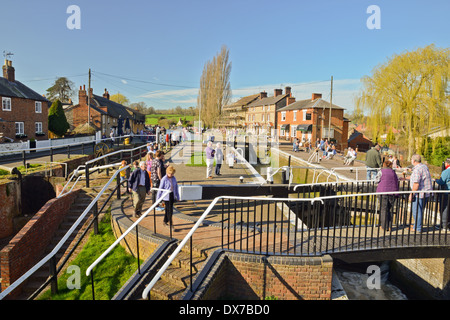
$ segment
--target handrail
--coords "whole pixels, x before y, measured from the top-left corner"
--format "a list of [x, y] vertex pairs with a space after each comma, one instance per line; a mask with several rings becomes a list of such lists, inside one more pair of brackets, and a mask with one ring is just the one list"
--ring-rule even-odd
[[127, 166], [115, 172], [111, 178], [79, 217], [65, 235], [58, 243], [53, 250], [33, 267], [8, 287], [7, 289], [0, 293], [0, 301], [21, 284], [52, 258], [54, 257], [73, 232], [83, 220], [90, 211], [94, 205], [103, 194], [119, 173], [124, 170], [128, 169], [129, 166]]
[[312, 203], [319, 201], [324, 202], [319, 199], [289, 198], [271, 198], [249, 197], [227, 196], [221, 196], [215, 198], [197, 221], [193, 227], [181, 242], [165, 263], [144, 290], [142, 294], [142, 298], [145, 299], [150, 291], [162, 275], [178, 254], [200, 225], [209, 213], [219, 200], [224, 199], [252, 200], [283, 201], [290, 201], [294, 202], [301, 201], [308, 201]]
[[[73, 190], [75, 186], [82, 177], [83, 177], [81, 171], [77, 171], [81, 168], [85, 168], [85, 166], [83, 165], [81, 166], [80, 166], [75, 170], [71, 173], [71, 177], [70, 178], [64, 186], [58, 198], [64, 195], [64, 191], [76, 175], [80, 174], [80, 175], [77, 179], [74, 184], [71, 188], [67, 193], [69, 193]], [[99, 170], [104, 169], [116, 167], [121, 165], [121, 163], [114, 163], [116, 164], [111, 164], [93, 168], [90, 168], [89, 171]]]
[[170, 190], [155, 188], [150, 189], [152, 190], [163, 191], [163, 193], [161, 197], [138, 219], [112, 244], [108, 249], [87, 268], [86, 272], [86, 276], [89, 276], [94, 267], [100, 263], [106, 255], [108, 255], [111, 250], [130, 232], [161, 202], [167, 194], [171, 193], [171, 191]]
[[197, 229], [203, 222], [206, 217], [219, 200], [224, 199], [258, 200], [276, 201], [287, 201], [291, 202], [302, 201], [309, 201], [313, 204], [314, 202], [318, 201], [324, 204], [324, 200], [327, 200], [335, 198], [341, 198], [359, 196], [382, 195], [404, 194], [425, 193], [449, 193], [450, 191], [446, 190], [434, 190], [432, 191], [406, 191], [386, 192], [366, 193], [346, 195], [327, 196], [311, 198], [271, 198], [249, 197], [223, 196], [215, 198], [197, 221], [193, 227], [170, 256], [164, 264], [146, 287], [142, 293], [142, 298], [146, 299], [149, 293], [153, 287], [187, 242], [193, 235]]

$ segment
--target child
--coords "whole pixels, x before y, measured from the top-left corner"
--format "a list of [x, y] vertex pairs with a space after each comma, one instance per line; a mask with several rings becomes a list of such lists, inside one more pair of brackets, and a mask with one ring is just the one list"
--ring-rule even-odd
[[174, 229], [173, 224], [172, 218], [173, 212], [173, 205], [175, 201], [179, 201], [180, 197], [179, 195], [177, 181], [174, 175], [176, 171], [173, 166], [169, 166], [166, 170], [166, 175], [162, 179], [160, 183], [159, 190], [157, 195], [157, 199], [160, 199], [164, 191], [162, 190], [171, 190], [172, 192], [167, 195], [163, 199], [165, 203], [165, 208], [164, 225], [167, 226], [170, 224], [171, 229]]
[[[126, 180], [126, 171], [128, 170], [124, 170], [120, 172], [120, 181], [121, 183]], [[120, 165], [119, 170], [127, 166], [127, 164], [126, 160], [123, 160], [121, 163], [121, 167]]]

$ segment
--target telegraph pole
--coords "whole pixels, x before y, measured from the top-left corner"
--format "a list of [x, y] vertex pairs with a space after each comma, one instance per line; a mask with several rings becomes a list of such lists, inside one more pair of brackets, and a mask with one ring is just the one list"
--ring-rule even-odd
[[332, 108], [332, 104], [333, 86], [333, 76], [331, 76], [331, 84], [330, 101], [329, 119], [328, 132], [328, 136], [331, 141], [331, 124]]
[[91, 69], [89, 69], [89, 73], [88, 90], [88, 133], [90, 129], [90, 119], [91, 121], [90, 114], [90, 100], [91, 84]]

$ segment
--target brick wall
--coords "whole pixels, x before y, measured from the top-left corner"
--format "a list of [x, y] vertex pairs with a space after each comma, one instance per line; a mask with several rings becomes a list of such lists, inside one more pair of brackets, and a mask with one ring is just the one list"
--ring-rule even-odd
[[14, 218], [21, 214], [21, 195], [20, 184], [18, 180], [14, 180], [6, 182], [0, 184], [0, 239], [8, 237], [14, 234]]
[[[0, 106], [0, 118], [8, 122], [3, 123], [0, 132], [3, 132], [4, 136], [14, 139], [18, 141], [15, 137], [16, 133], [15, 122], [24, 122], [24, 132], [27, 136], [24, 140], [35, 138], [37, 140], [48, 140], [48, 103], [43, 101], [42, 102], [42, 113], [35, 113], [35, 101], [21, 98], [17, 98], [11, 97], [11, 111], [3, 111]], [[35, 124], [37, 122], [42, 122], [42, 131], [46, 134], [43, 136], [35, 136], [36, 129]], [[0, 103], [2, 97], [0, 95]]]
[[226, 253], [226, 259], [219, 260], [218, 267], [213, 271], [214, 275], [210, 283], [206, 285], [201, 299], [218, 299], [222, 298], [235, 299], [264, 299], [272, 296], [281, 300], [329, 300], [331, 296], [331, 287], [333, 262], [330, 256], [312, 258], [290, 257], [266, 257], [258, 255], [231, 253]]
[[57, 198], [49, 200], [15, 236], [0, 252], [1, 287], [2, 291], [21, 276], [38, 262], [39, 262], [47, 247], [67, 212], [77, 196], [79, 192], [79, 189], [58, 199]]
[[391, 278], [396, 279], [396, 281], [401, 283], [402, 287], [407, 289], [407, 291], [416, 294], [416, 299], [425, 299], [450, 300], [450, 259], [442, 258], [431, 258], [429, 259], [402, 259], [394, 261], [391, 265]]

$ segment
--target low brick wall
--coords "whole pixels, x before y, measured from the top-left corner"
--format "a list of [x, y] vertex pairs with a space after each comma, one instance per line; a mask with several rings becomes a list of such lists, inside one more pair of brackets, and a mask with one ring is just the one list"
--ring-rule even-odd
[[21, 276], [38, 262], [41, 258], [59, 226], [63, 220], [71, 205], [77, 197], [79, 190], [77, 190], [60, 198], [55, 198], [48, 201], [33, 217], [0, 252], [1, 287], [2, 291]]
[[13, 235], [16, 230], [14, 230], [14, 217], [21, 215], [21, 191], [20, 184], [18, 180], [14, 180], [8, 181], [0, 184], [0, 239], [8, 237]]
[[203, 285], [195, 295], [195, 299], [209, 300], [226, 299], [241, 299], [258, 300], [272, 297], [282, 300], [331, 300], [333, 259], [329, 256], [310, 258], [273, 256], [269, 257], [258, 255], [235, 253], [227, 252], [221, 256], [212, 270], [208, 282]]
[[[160, 235], [159, 237], [154, 235], [150, 230], [142, 227], [138, 227], [139, 245], [139, 257], [141, 260], [145, 260], [151, 256], [154, 251], [168, 239]], [[111, 206], [111, 220], [112, 228], [117, 240], [134, 222], [123, 213], [122, 206], [123, 202], [127, 200], [127, 196], [123, 199], [119, 200], [114, 200]], [[137, 255], [137, 248], [136, 229], [135, 228], [119, 243], [127, 252], [136, 257]]]

